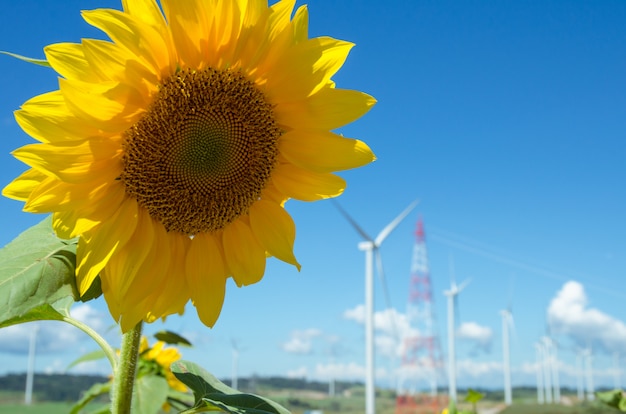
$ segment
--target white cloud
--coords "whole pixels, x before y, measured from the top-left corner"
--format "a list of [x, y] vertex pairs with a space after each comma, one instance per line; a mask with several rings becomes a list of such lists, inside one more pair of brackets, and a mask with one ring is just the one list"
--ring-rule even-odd
[[[314, 371], [314, 377], [321, 379], [328, 379], [332, 378], [337, 380], [356, 381], [363, 381], [365, 377], [365, 370], [364, 366], [353, 362], [347, 363], [339, 363], [317, 364]], [[377, 380], [388, 378], [390, 373], [383, 367], [377, 367], [375, 375]]]
[[74, 318], [84, 323], [93, 329], [97, 331], [102, 331], [105, 327], [105, 315], [101, 312], [92, 307], [89, 304], [84, 303], [74, 306], [70, 310], [70, 315]]
[[462, 377], [469, 377], [476, 378], [496, 374], [501, 375], [502, 371], [502, 363], [493, 361], [488, 361], [482, 362], [471, 359], [465, 359], [463, 360], [457, 361], [457, 365], [458, 375]]
[[[419, 331], [411, 327], [409, 319], [407, 315], [394, 309], [388, 309], [374, 313], [374, 328], [377, 332], [375, 339], [377, 352], [386, 357], [397, 357], [402, 355], [403, 349], [405, 342], [405, 338], [414, 338], [419, 336]], [[364, 305], [357, 305], [356, 307], [346, 310], [343, 315], [344, 319], [351, 320], [362, 325], [365, 323], [365, 309]]]
[[626, 346], [626, 325], [621, 321], [597, 309], [588, 306], [588, 300], [583, 285], [574, 281], [567, 281], [551, 301], [547, 310], [549, 324], [555, 334], [561, 334], [569, 336], [578, 345], [582, 347], [590, 344], [594, 346], [610, 352], [622, 351]]
[[[387, 335], [404, 337], [418, 334], [410, 325], [409, 320], [406, 314], [401, 313], [394, 309], [386, 309], [386, 310], [374, 312], [374, 329]], [[365, 309], [364, 305], [357, 305], [356, 307], [346, 310], [343, 315], [344, 319], [351, 320], [361, 324], [365, 324]]]
[[491, 328], [479, 325], [475, 322], [463, 322], [457, 329], [456, 335], [458, 339], [473, 342], [481, 349], [486, 351], [490, 350], [493, 337], [493, 332]]
[[297, 330], [292, 332], [290, 339], [281, 345], [281, 348], [288, 353], [305, 355], [312, 353], [313, 343], [314, 339], [322, 335], [322, 331], [312, 328], [305, 330]]
[[64, 372], [67, 365], [67, 364], [62, 361], [61, 359], [56, 358], [44, 368], [44, 372], [47, 374], [63, 373]]
[[363, 366], [353, 362], [347, 364], [341, 363], [317, 364], [315, 370], [315, 375], [322, 378], [330, 378], [347, 380], [360, 379], [364, 378], [365, 374], [365, 370]]
[[343, 316], [345, 319], [354, 321], [360, 324], [364, 324], [365, 322], [365, 309], [364, 305], [357, 305], [355, 308], [344, 311]]

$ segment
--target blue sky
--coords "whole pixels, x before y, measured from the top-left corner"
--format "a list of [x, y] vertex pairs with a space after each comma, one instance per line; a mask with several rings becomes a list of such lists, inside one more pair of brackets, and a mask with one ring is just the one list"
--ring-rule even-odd
[[[614, 354], [626, 348], [626, 292], [622, 289], [626, 268], [626, 169], [626, 30], [626, 3], [619, 1], [504, 1], [309, 1], [311, 36], [328, 35], [357, 43], [335, 80], [339, 87], [365, 90], [379, 101], [369, 114], [339, 132], [368, 142], [379, 158], [374, 164], [342, 174], [350, 184], [338, 202], [373, 236], [415, 199], [422, 202], [383, 244], [382, 253], [393, 310], [387, 309], [381, 283], [376, 284], [376, 310], [379, 314], [377, 362], [379, 385], [392, 384], [399, 357], [394, 359], [389, 315], [402, 321], [406, 310], [415, 223], [420, 215], [425, 225], [438, 330], [444, 352], [447, 344], [444, 289], [449, 285], [452, 262], [457, 281], [472, 280], [459, 297], [458, 385], [501, 387], [502, 351], [500, 309], [512, 306], [516, 332], [512, 342], [513, 384], [535, 384], [535, 343], [550, 330], [559, 344], [561, 383], [575, 386], [576, 349], [590, 344], [594, 350], [595, 384], [614, 385]], [[230, 283], [220, 321], [212, 331], [199, 323], [192, 307], [184, 316], [146, 326], [148, 334], [166, 328], [187, 335], [196, 345], [183, 354], [224, 379], [230, 376], [232, 342], [239, 344], [239, 375], [290, 375], [325, 380], [333, 373], [344, 379], [360, 379], [364, 363], [363, 330], [358, 309], [363, 303], [364, 257], [357, 247], [359, 237], [330, 202], [307, 203], [292, 201], [286, 205], [297, 224], [296, 253], [303, 271], [271, 259], [263, 282], [240, 290]], [[0, 19], [0, 49], [40, 58], [45, 44], [101, 35], [80, 19], [79, 10], [101, 7], [120, 8], [117, 0], [31, 0], [6, 3]], [[3, 186], [24, 169], [8, 152], [30, 141], [14, 122], [11, 113], [30, 97], [57, 88], [56, 76], [49, 70], [0, 56], [0, 127], [2, 131], [0, 173]], [[37, 370], [62, 371], [77, 355], [95, 348], [81, 332], [53, 323], [41, 326]], [[26, 366], [29, 325], [0, 331], [0, 373], [22, 371]], [[42, 218], [21, 212], [21, 203], [0, 198], [2, 245]], [[103, 299], [76, 308], [77, 316], [91, 322], [114, 341], [118, 340]], [[104, 363], [73, 368], [71, 372], [107, 370]], [[626, 367], [625, 353], [617, 367]]]

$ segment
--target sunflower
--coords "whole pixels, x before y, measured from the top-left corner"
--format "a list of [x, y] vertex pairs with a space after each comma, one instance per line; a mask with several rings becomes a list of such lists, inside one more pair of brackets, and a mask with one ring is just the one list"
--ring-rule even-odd
[[149, 374], [156, 374], [165, 378], [172, 389], [182, 392], [187, 392], [187, 387], [175, 377], [170, 368], [171, 364], [181, 359], [181, 355], [177, 348], [171, 347], [165, 348], [165, 342], [161, 341], [157, 341], [152, 347], [149, 346], [147, 338], [142, 335], [139, 350], [139, 361], [138, 376]]
[[303, 5], [294, 12], [295, 0], [282, 0], [270, 6], [263, 0], [161, 0], [123, 0], [123, 10], [101, 9], [83, 12], [83, 19], [108, 35], [109, 40], [83, 39], [80, 44], [64, 43], [45, 46], [46, 59], [59, 76], [59, 89], [30, 99], [16, 113], [16, 120], [25, 132], [40, 142], [14, 150], [13, 156], [31, 167], [2, 190], [5, 196], [26, 202], [23, 210], [35, 213], [52, 213], [55, 233], [65, 239], [78, 237], [76, 277], [80, 292], [85, 292], [99, 274], [109, 311], [125, 332], [142, 320], [149, 321], [182, 311], [190, 299], [204, 324], [213, 327], [222, 308], [227, 278], [232, 277], [238, 286], [256, 283], [263, 277], [267, 258], [272, 256], [300, 268], [293, 252], [295, 224], [283, 206], [288, 199], [311, 201], [338, 196], [345, 189], [345, 181], [332, 172], [363, 166], [376, 158], [365, 143], [332, 132], [364, 115], [376, 101], [362, 92], [336, 88], [332, 76], [341, 68], [353, 44], [328, 37], [308, 38], [308, 11]]

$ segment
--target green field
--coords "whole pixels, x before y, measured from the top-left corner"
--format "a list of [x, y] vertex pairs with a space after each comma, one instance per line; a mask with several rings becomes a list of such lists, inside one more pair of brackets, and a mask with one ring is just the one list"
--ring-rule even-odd
[[519, 404], [521, 405], [514, 405], [502, 411], [500, 414], [616, 414], [620, 413], [617, 409], [594, 404], [584, 404], [576, 406], [543, 405]]
[[[323, 410], [324, 414], [360, 414], [364, 412], [362, 399], [338, 397], [329, 399], [307, 398], [299, 397], [295, 400], [291, 398], [281, 402], [291, 410], [293, 414], [301, 414], [305, 411], [311, 409]], [[517, 404], [503, 410], [499, 414], [616, 414], [620, 412], [611, 408], [594, 405], [568, 406], [549, 405]], [[67, 414], [72, 407], [71, 403], [51, 402], [44, 402], [26, 406], [22, 403], [0, 404], [0, 414]], [[377, 414], [393, 414], [395, 410], [392, 400], [384, 399], [377, 401]], [[295, 402], [295, 406], [289, 404], [289, 400]], [[479, 414], [482, 409], [479, 405]]]
[[[325, 414], [362, 414], [364, 410], [364, 390], [362, 386], [354, 386], [343, 390], [342, 394], [330, 398], [325, 391], [306, 389], [281, 388], [258, 383], [253, 393], [265, 396], [279, 403], [288, 409], [294, 414], [302, 414], [309, 410], [321, 410]], [[485, 391], [485, 399], [479, 402], [477, 407], [479, 414], [487, 412], [496, 414], [499, 407], [501, 411], [497, 414], [619, 414], [618, 410], [603, 406], [599, 403], [589, 403], [577, 404], [574, 394], [563, 395], [564, 399], [571, 405], [535, 405], [536, 397], [532, 389], [518, 389], [515, 394], [514, 405], [503, 410], [501, 391]], [[64, 414], [69, 412], [72, 406], [72, 402], [50, 402], [43, 398], [44, 393], [34, 395], [34, 404], [26, 407], [23, 402], [24, 396], [23, 391], [12, 391], [0, 390], [0, 414]], [[377, 414], [396, 414], [395, 399], [394, 393], [388, 390], [378, 390], [376, 400]], [[471, 409], [470, 405], [463, 401], [464, 395], [459, 393], [459, 409]], [[88, 406], [86, 411], [92, 411], [96, 406]], [[106, 401], [94, 403], [101, 407]], [[421, 414], [426, 411], [417, 411]], [[405, 414], [414, 414], [409, 412]]]
[[23, 404], [0, 404], [0, 414], [67, 414], [73, 405], [69, 403], [47, 402], [43, 402], [27, 406]]

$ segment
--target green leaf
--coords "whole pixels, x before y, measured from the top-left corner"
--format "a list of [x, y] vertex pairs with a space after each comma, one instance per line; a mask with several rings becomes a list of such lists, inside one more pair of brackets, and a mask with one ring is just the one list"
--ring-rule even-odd
[[626, 399], [623, 398], [623, 392], [622, 394], [618, 404], [618, 409], [623, 412], [626, 412]]
[[73, 298], [69, 297], [60, 299], [53, 304], [44, 304], [29, 310], [25, 314], [8, 319], [0, 323], [0, 328], [1, 328], [17, 324], [42, 320], [64, 320], [65, 317], [69, 316], [69, 309], [74, 302]]
[[158, 413], [161, 408], [166, 401], [169, 389], [169, 386], [166, 379], [162, 377], [154, 375], [143, 375], [145, 376], [138, 377], [135, 382], [135, 392], [133, 396], [131, 413], [136, 414], [153, 414]]
[[613, 391], [597, 392], [596, 394], [599, 401], [603, 403], [612, 407], [619, 408], [620, 403], [622, 399], [622, 390], [611, 390]]
[[106, 355], [103, 350], [99, 349], [97, 350], [83, 355], [72, 362], [67, 366], [66, 370], [68, 370], [73, 367], [80, 364], [85, 362], [98, 360], [106, 357]]
[[216, 393], [218, 394], [207, 394], [202, 400], [210, 406], [218, 408], [228, 413], [239, 414], [269, 414], [288, 413], [288, 411], [281, 407], [283, 411], [279, 411], [276, 403], [271, 402], [265, 398], [250, 394], [240, 394], [230, 395]]
[[171, 407], [179, 412], [186, 410], [194, 406], [195, 402], [193, 395], [189, 393], [176, 390], [170, 387], [168, 391], [167, 401]]
[[93, 385], [84, 393], [82, 397], [71, 409], [70, 414], [77, 414], [90, 402], [94, 399], [101, 395], [108, 394], [110, 391], [111, 382], [107, 383], [98, 383]]
[[192, 344], [185, 338], [173, 332], [164, 330], [158, 332], [153, 335], [157, 340], [162, 341], [168, 344], [177, 345], [192, 346]]
[[71, 297], [75, 302], [79, 297], [75, 280], [75, 274], [76, 246], [75, 242], [63, 241], [55, 236], [51, 227], [51, 218], [49, 217], [38, 224], [26, 230], [11, 242], [0, 250], [0, 324], [16, 318], [26, 317], [29, 311], [49, 312], [49, 308], [41, 306], [53, 304], [61, 299]]
[[234, 389], [227, 386], [211, 374], [199, 366], [191, 362], [185, 361], [178, 361], [171, 364], [171, 369], [176, 377], [193, 391], [196, 402], [196, 408], [186, 411], [188, 413], [207, 411], [203, 407], [217, 408], [229, 413], [264, 414], [289, 414], [288, 410], [276, 403], [268, 399], [258, 396], [250, 394], [244, 394]]
[[476, 403], [483, 399], [485, 395], [472, 389], [468, 389], [468, 392], [465, 398], [465, 401], [472, 403]]
[[26, 57], [21, 55], [9, 52], [4, 51], [0, 51], [0, 55], [1, 54], [7, 55], [20, 60], [24, 61], [28, 63], [34, 64], [46, 67], [51, 67], [51, 66], [47, 60], [43, 59], [38, 59]]

